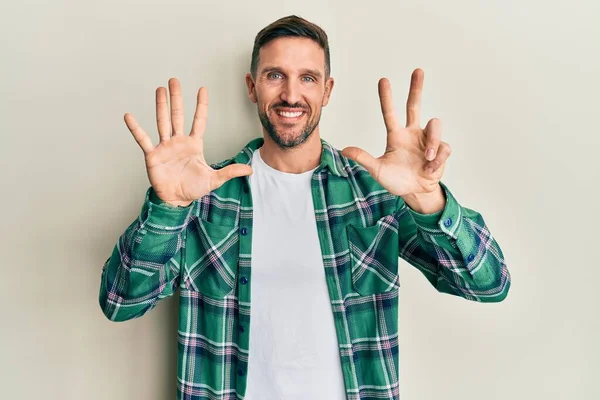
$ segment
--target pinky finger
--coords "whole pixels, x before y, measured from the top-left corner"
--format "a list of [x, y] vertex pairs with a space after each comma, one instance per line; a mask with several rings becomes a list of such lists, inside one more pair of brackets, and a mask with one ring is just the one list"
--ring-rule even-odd
[[436, 171], [443, 165], [444, 165], [451, 153], [451, 147], [446, 143], [442, 142], [440, 146], [435, 159], [427, 163], [424, 170], [428, 173], [432, 173]]
[[139, 125], [135, 119], [131, 114], [127, 113], [124, 117], [125, 122], [128, 128], [134, 137], [134, 138], [144, 153], [147, 154], [151, 152], [154, 148], [151, 140], [147, 134]]

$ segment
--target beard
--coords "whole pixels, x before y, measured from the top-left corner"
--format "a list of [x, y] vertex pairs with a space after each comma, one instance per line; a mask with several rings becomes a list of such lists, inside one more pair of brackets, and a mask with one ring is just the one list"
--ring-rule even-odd
[[294, 108], [299, 111], [303, 111], [306, 113], [307, 121], [303, 126], [294, 127], [292, 132], [292, 128], [287, 128], [286, 131], [291, 133], [286, 134], [280, 130], [277, 129], [267, 113], [263, 111], [259, 108], [258, 115], [262, 125], [267, 132], [270, 138], [282, 149], [289, 149], [300, 145], [306, 141], [312, 134], [314, 130], [318, 125], [320, 120], [320, 112], [311, 119], [310, 109], [306, 106], [298, 105], [290, 105], [286, 103], [278, 103], [269, 109], [273, 112], [278, 107]]

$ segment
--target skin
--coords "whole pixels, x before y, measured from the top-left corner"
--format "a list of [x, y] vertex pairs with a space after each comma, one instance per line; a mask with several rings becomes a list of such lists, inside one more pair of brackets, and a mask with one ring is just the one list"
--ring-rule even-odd
[[[250, 100], [257, 105], [258, 114], [262, 124], [265, 142], [261, 148], [261, 156], [268, 165], [283, 172], [298, 173], [310, 170], [318, 166], [321, 154], [319, 123], [322, 108], [327, 105], [334, 85], [334, 79], [325, 75], [325, 54], [316, 42], [305, 38], [279, 38], [268, 43], [259, 51], [259, 61], [255, 77], [250, 72], [246, 76], [246, 83]], [[303, 112], [299, 118], [286, 118], [277, 113], [282, 112], [299, 112]]]
[[379, 80], [379, 93], [381, 108], [387, 134], [386, 150], [382, 156], [376, 158], [358, 147], [347, 147], [341, 153], [364, 166], [375, 179], [391, 193], [401, 196], [412, 209], [423, 214], [436, 213], [444, 208], [446, 200], [439, 182], [442, 178], [446, 162], [451, 153], [451, 147], [446, 143], [441, 141], [442, 129], [441, 121], [436, 118], [429, 120], [424, 129], [420, 124], [421, 102], [424, 74], [421, 69], [415, 69], [412, 74], [410, 88], [406, 106], [406, 125], [402, 127], [394, 110], [390, 82], [385, 77]]
[[[268, 165], [283, 172], [299, 173], [311, 170], [319, 165], [321, 153], [319, 122], [322, 108], [328, 104], [334, 84], [334, 79], [325, 75], [325, 55], [323, 50], [309, 38], [277, 38], [261, 48], [256, 74], [247, 73], [246, 83], [250, 100], [255, 104], [263, 127], [264, 143], [260, 150], [261, 156]], [[421, 98], [424, 72], [417, 68], [412, 75], [406, 110], [406, 125], [402, 126], [394, 111], [390, 83], [385, 77], [379, 80], [379, 97], [386, 130], [386, 151], [379, 157], [374, 157], [364, 150], [356, 147], [348, 147], [341, 151], [343, 155], [361, 164], [389, 192], [402, 197], [410, 208], [421, 213], [434, 213], [444, 208], [445, 199], [440, 182], [451, 147], [441, 140], [441, 121], [432, 118], [422, 129], [420, 122]], [[190, 134], [184, 134], [184, 112], [179, 81], [173, 77], [169, 82], [169, 104], [166, 87], [156, 89], [156, 114], [160, 141], [156, 147], [131, 114], [125, 114], [125, 123], [144, 153], [149, 180], [159, 198], [171, 205], [186, 206], [217, 188], [230, 179], [251, 174], [253, 169], [247, 165], [235, 164], [215, 171], [205, 162], [203, 142], [208, 112], [208, 93], [205, 87], [199, 88], [196, 108]], [[299, 116], [281, 115], [301, 111]]]

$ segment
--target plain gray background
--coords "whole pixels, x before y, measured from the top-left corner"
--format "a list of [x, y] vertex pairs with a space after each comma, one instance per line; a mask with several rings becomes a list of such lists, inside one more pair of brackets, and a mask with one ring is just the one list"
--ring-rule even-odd
[[244, 82], [254, 36], [264, 26], [282, 16], [296, 13], [322, 26], [330, 36], [332, 73], [337, 82], [321, 123], [322, 136], [338, 148], [356, 144], [379, 156], [385, 148], [385, 134], [377, 93], [378, 78], [389, 77], [402, 120], [411, 71], [420, 66], [425, 72], [422, 124], [437, 116], [444, 124], [443, 139], [453, 146], [444, 179], [462, 205], [480, 211], [504, 251], [514, 283], [505, 303], [479, 304], [437, 293], [418, 271], [403, 262], [401, 267], [400, 348], [401, 398], [409, 400], [450, 399], [600, 399], [600, 322], [598, 239], [599, 167], [598, 94], [600, 90], [600, 3], [594, 0], [558, 2], [524, 0], [387, 1], [360, 3], [308, 1], [299, 2], [135, 1], [2, 1], [0, 5], [0, 145], [2, 286], [0, 304], [2, 323], [0, 397], [8, 399], [170, 399], [175, 398], [177, 298], [166, 300], [144, 318], [119, 324], [105, 320], [97, 301], [101, 268], [122, 231], [138, 216], [148, 184], [142, 154], [123, 122], [123, 114], [130, 111], [157, 141], [154, 117], [154, 90], [175, 75], [182, 81], [187, 116], [192, 117], [197, 89], [204, 84], [210, 93], [209, 122], [205, 138], [209, 163], [233, 156], [247, 141], [262, 134], [254, 106], [247, 100]]

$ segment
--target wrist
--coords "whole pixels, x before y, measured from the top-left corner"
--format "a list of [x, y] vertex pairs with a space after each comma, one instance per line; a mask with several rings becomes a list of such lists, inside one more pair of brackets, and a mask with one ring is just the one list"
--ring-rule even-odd
[[152, 188], [149, 195], [149, 200], [154, 203], [160, 205], [164, 205], [168, 207], [175, 208], [184, 208], [189, 206], [192, 202], [193, 201], [175, 201], [177, 200], [171, 201], [166, 201], [162, 199], [157, 195], [156, 191]]
[[179, 207], [184, 208], [189, 206], [193, 202], [173, 201], [165, 201], [164, 203], [169, 206], [174, 207]]
[[425, 193], [415, 193], [401, 196], [406, 204], [413, 210], [422, 214], [433, 214], [443, 210], [446, 204], [446, 199], [442, 187], [438, 184], [434, 191]]

